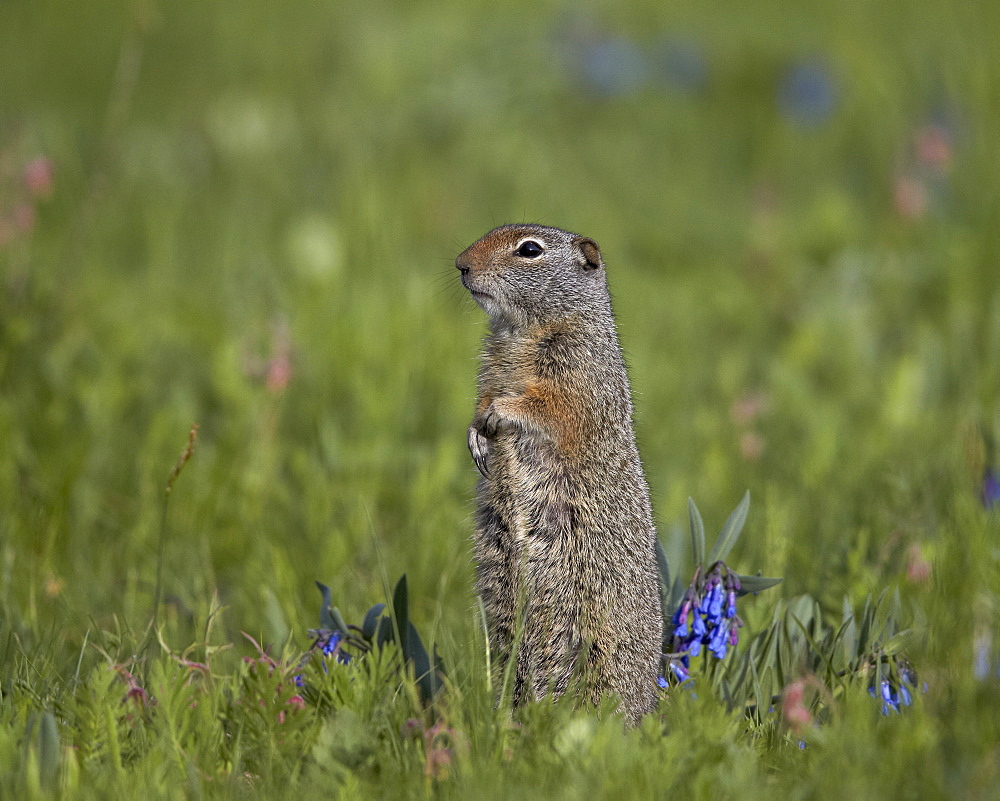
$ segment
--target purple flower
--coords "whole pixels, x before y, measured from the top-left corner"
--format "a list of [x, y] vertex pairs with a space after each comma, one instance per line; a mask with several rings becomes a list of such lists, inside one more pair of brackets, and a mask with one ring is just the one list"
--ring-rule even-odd
[[675, 625], [675, 635], [682, 639], [688, 637], [689, 631], [687, 623], [691, 608], [691, 601], [685, 600], [674, 616], [673, 621]]
[[726, 618], [733, 618], [736, 613], [736, 591], [732, 589], [728, 591], [727, 596]]
[[657, 679], [657, 684], [661, 689], [665, 689], [668, 687], [668, 683], [665, 677], [659, 675]]

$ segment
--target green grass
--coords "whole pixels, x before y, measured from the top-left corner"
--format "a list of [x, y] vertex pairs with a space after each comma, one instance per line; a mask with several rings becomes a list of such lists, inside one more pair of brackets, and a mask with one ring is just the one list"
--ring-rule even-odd
[[[0, 796], [14, 798], [319, 796], [583, 797], [996, 798], [1000, 781], [1000, 681], [973, 678], [974, 649], [990, 636], [997, 669], [1000, 622], [997, 520], [977, 500], [987, 442], [1000, 437], [1000, 191], [997, 8], [989, 3], [729, 3], [508, 3], [87, 3], [0, 3], [0, 218], [6, 226], [19, 206], [35, 207], [34, 227], [0, 244]], [[754, 498], [746, 531], [730, 561], [736, 570], [785, 576], [785, 583], [742, 606], [748, 636], [766, 627], [779, 601], [810, 593], [836, 624], [844, 601], [898, 588], [909, 657], [929, 687], [903, 715], [882, 718], [862, 687], [840, 689], [802, 751], [776, 717], [754, 727], [708, 692], [672, 692], [640, 730], [623, 734], [620, 721], [544, 704], [526, 709], [516, 725], [495, 708], [475, 606], [468, 541], [475, 470], [464, 447], [483, 317], [457, 285], [453, 255], [494, 225], [520, 219], [564, 226], [598, 239], [606, 259], [636, 396], [638, 435], [663, 541], [682, 575], [688, 495], [715, 531], [747, 488]], [[312, 676], [320, 695], [298, 711], [289, 675], [244, 662], [258, 657], [245, 631], [293, 665], [317, 622], [315, 579], [329, 584], [345, 617], [356, 621], [406, 572], [412, 618], [446, 658], [451, 686], [433, 714], [422, 712], [413, 683], [394, 680], [389, 658]], [[667, 33], [703, 47], [709, 82], [695, 94], [653, 83], [607, 97], [587, 90], [576, 61], [596, 37], [623, 37], [651, 53]], [[834, 77], [836, 108], [821, 125], [798, 125], [781, 111], [777, 89], [791, 64], [817, 56]], [[145, 648], [153, 612], [165, 485], [192, 424], [200, 425], [197, 451], [175, 483], [167, 511], [159, 640]], [[920, 160], [918, 138], [935, 119], [948, 124], [951, 159], [937, 167]], [[20, 170], [39, 155], [56, 167], [51, 196], [32, 198]], [[897, 180], [921, 181], [929, 194], [927, 212], [908, 217], [896, 207]], [[410, 718], [441, 725], [439, 740], [406, 733]], [[127, 699], [127, 669], [153, 701], [144, 708]], [[266, 379], [287, 355], [292, 372], [284, 388]], [[432, 769], [436, 745], [450, 748], [451, 765]], [[926, 581], [907, 575], [920, 559], [931, 564]]]

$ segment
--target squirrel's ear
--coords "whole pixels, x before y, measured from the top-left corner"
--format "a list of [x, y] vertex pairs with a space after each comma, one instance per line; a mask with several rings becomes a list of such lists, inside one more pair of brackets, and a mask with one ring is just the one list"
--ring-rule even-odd
[[596, 269], [604, 266], [598, 244], [594, 240], [587, 238], [583, 238], [576, 241], [584, 260], [584, 269]]

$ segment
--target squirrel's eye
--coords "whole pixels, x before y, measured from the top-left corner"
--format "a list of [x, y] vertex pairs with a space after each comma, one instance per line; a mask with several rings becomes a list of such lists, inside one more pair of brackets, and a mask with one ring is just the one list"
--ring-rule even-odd
[[536, 258], [542, 254], [544, 249], [539, 243], [533, 240], [525, 240], [520, 246], [515, 253], [522, 257], [531, 259]]

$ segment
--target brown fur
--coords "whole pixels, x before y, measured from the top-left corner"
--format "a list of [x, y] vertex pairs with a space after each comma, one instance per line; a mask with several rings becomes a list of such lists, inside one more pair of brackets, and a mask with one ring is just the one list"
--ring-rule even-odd
[[[474, 552], [478, 571], [477, 588], [486, 610], [491, 648], [502, 670], [514, 656], [514, 703], [574, 688], [585, 703], [596, 705], [606, 695], [617, 697], [631, 724], [655, 706], [662, 626], [649, 492], [634, 439], [630, 390], [612, 313], [603, 260], [596, 242], [565, 231], [537, 225], [506, 225], [491, 231], [456, 258], [463, 284], [490, 316], [490, 332], [484, 340], [475, 416], [469, 430], [469, 447], [484, 477], [479, 481]], [[526, 239], [540, 244], [543, 253], [518, 254]]]

